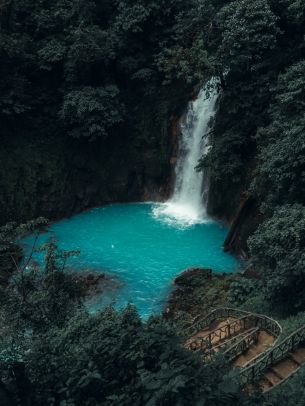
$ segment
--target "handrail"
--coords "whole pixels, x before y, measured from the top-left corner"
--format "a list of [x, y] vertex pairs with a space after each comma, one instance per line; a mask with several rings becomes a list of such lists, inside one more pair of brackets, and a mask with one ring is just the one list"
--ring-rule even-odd
[[[233, 310], [234, 314], [234, 316], [237, 316], [237, 312], [236, 309], [224, 308], [215, 308], [208, 314], [204, 317], [202, 317], [199, 315], [194, 318], [192, 324], [185, 330], [185, 334], [188, 335], [193, 335], [197, 333], [203, 329], [208, 326], [214, 321], [220, 318], [227, 317], [231, 316], [230, 315], [230, 310]], [[243, 312], [242, 310], [240, 313]]]
[[253, 364], [255, 364], [262, 358], [270, 351], [275, 347], [275, 343], [277, 346], [277, 343], [278, 339], [268, 348], [266, 348], [266, 350], [259, 354], [255, 357], [248, 361], [242, 368], [245, 369], [252, 365]]
[[232, 361], [247, 350], [253, 345], [257, 343], [259, 335], [259, 328], [257, 327], [258, 328], [253, 328], [249, 333], [245, 335], [237, 342], [231, 347], [224, 351], [223, 354], [228, 360], [230, 362]]
[[256, 380], [261, 377], [262, 373], [266, 371], [270, 366], [280, 361], [291, 351], [298, 347], [300, 343], [305, 342], [305, 325], [297, 330], [289, 336], [284, 340], [269, 350], [258, 357], [252, 362], [245, 367], [241, 369], [240, 376], [243, 384], [245, 385]]
[[[258, 355], [244, 365], [240, 370], [240, 376], [242, 384], [246, 385], [259, 379], [266, 370], [271, 366], [284, 359], [287, 354], [297, 348], [303, 342], [305, 342], [305, 325], [288, 336], [285, 340], [278, 342], [282, 331], [281, 325], [275, 320], [267, 316], [246, 311], [227, 307], [228, 308], [217, 308], [212, 311], [205, 317], [196, 316], [193, 320], [191, 325], [185, 331], [185, 335], [194, 336], [207, 327], [214, 321], [232, 317], [236, 318], [236, 320], [215, 329], [199, 338], [201, 341], [201, 349], [203, 345], [204, 339], [218, 332], [221, 334], [222, 330], [227, 328], [228, 325], [232, 325], [247, 321], [251, 321], [249, 326], [256, 329], [243, 337], [232, 346], [223, 352], [231, 360], [241, 354], [257, 341], [259, 330], [263, 330], [274, 336], [275, 340], [271, 348]], [[214, 348], [226, 347], [228, 342], [215, 346]], [[211, 350], [202, 356], [203, 358], [211, 355]], [[241, 337], [239, 334], [236, 338]], [[228, 341], [232, 342], [232, 339]]]
[[[215, 346], [209, 350], [207, 350], [206, 354], [203, 355], [203, 357], [208, 356], [212, 353], [214, 353], [219, 349], [223, 349], [225, 350], [221, 353], [226, 356], [231, 352], [235, 352], [236, 347], [238, 347], [241, 342], [248, 339], [248, 337], [255, 335], [259, 332], [259, 328], [250, 328], [250, 329], [243, 332], [237, 336], [235, 336], [230, 339]], [[238, 356], [239, 354], [235, 355]]]
[[202, 318], [196, 317], [193, 321], [192, 325], [185, 330], [185, 335], [191, 336], [196, 334], [205, 328], [214, 321], [218, 319], [230, 317], [240, 318], [246, 315], [252, 316], [255, 323], [254, 327], [259, 327], [264, 330], [268, 332], [275, 337], [278, 338], [282, 332], [282, 328], [280, 324], [275, 320], [267, 316], [259, 314], [253, 313], [239, 309], [225, 307], [223, 308], [216, 308], [206, 316]]
[[240, 321], [241, 320], [245, 317], [248, 317], [246, 316], [245, 315], [242, 319], [238, 319], [230, 321], [223, 325], [224, 326], [217, 327], [210, 331], [205, 333], [201, 336], [196, 336], [196, 338], [202, 339], [210, 335], [218, 330], [223, 329], [223, 328], [233, 324], [233, 325]]
[[214, 338], [218, 338], [220, 342], [223, 339], [230, 337], [242, 329], [246, 329], [247, 327], [252, 328], [252, 315], [246, 315], [241, 318], [229, 322], [208, 332], [202, 336], [198, 336], [193, 338], [189, 340], [190, 342], [188, 346], [191, 349], [198, 349], [198, 347], [202, 349], [204, 348], [205, 344], [212, 346]]

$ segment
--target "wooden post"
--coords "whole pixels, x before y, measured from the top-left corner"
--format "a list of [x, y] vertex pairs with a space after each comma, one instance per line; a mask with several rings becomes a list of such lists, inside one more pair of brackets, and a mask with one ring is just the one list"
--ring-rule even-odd
[[293, 335], [291, 339], [291, 346], [292, 350], [294, 350], [295, 340], [295, 335]]

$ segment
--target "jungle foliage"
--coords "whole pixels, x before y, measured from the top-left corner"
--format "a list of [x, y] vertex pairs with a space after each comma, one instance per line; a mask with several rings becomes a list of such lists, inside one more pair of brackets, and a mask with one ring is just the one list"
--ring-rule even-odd
[[[79, 143], [79, 151], [89, 142], [128, 137], [128, 141], [135, 145], [152, 142], [165, 155], [168, 132], [159, 130], [168, 126], [169, 119], [211, 76], [217, 77], [221, 94], [211, 136], [212, 148], [199, 165], [210, 168], [213, 214], [231, 219], [242, 192], [247, 191], [258, 201], [264, 220], [249, 241], [250, 262], [258, 274], [259, 280], [240, 280], [232, 285], [231, 300], [241, 307], [250, 298], [258, 310], [267, 305], [285, 315], [305, 310], [304, 291], [305, 145], [304, 141], [305, 125], [305, 0], [99, 0], [7, 0], [0, 3], [0, 109], [1, 141], [15, 138], [17, 144], [30, 134], [32, 142], [39, 146], [52, 136]], [[227, 366], [219, 359], [207, 365], [183, 350], [172, 328], [159, 318], [143, 322], [131, 307], [120, 313], [110, 308], [95, 316], [87, 314], [82, 304], [82, 292], [63, 271], [69, 253], [58, 253], [54, 242], [46, 247], [48, 268], [42, 271], [20, 272], [1, 296], [1, 320], [7, 322], [7, 341], [2, 346], [6, 360], [12, 360], [1, 370], [1, 376], [21, 404], [78, 405], [124, 404], [173, 405], [195, 404], [202, 405], [251, 404], [255, 399], [245, 399], [230, 378], [222, 378]], [[15, 226], [9, 224], [0, 234], [1, 258], [15, 248], [10, 233], [15, 237]], [[297, 404], [287, 398], [279, 393], [273, 404]], [[303, 389], [294, 389], [295, 396], [303, 396]]]
[[[178, 326], [161, 317], [153, 317], [143, 322], [132, 305], [118, 312], [110, 307], [93, 314], [88, 313], [85, 306], [83, 285], [66, 271], [66, 265], [70, 257], [79, 254], [74, 251], [60, 251], [53, 239], [42, 247], [32, 247], [44, 252], [44, 262], [42, 266], [26, 261], [26, 266], [18, 267], [8, 287], [0, 289], [0, 318], [1, 324], [0, 347], [0, 401], [6, 405], [38, 406], [43, 405], [57, 406], [70, 405], [98, 406], [104, 405], [186, 405], [191, 403], [201, 405], [258, 405], [259, 397], [248, 398], [241, 390], [236, 377], [229, 372], [230, 367], [220, 355], [206, 364], [200, 358], [184, 348], [182, 338], [178, 334]], [[10, 240], [8, 229], [3, 240]]]
[[[197, 46], [196, 54], [200, 60], [188, 55], [189, 64], [196, 62], [202, 74], [218, 77], [220, 92], [218, 108], [211, 134], [212, 146], [207, 156], [201, 161], [200, 166], [209, 168], [211, 177], [210, 200], [212, 214], [232, 219], [240, 200], [241, 194], [246, 192], [257, 201], [263, 223], [249, 240], [248, 244], [250, 260], [249, 266], [254, 268], [262, 282], [260, 298], [279, 311], [294, 312], [305, 309], [305, 304], [302, 298], [304, 290], [303, 269], [303, 232], [305, 192], [304, 185], [304, 150], [305, 122], [304, 118], [305, 88], [305, 50], [304, 46], [305, 28], [305, 1], [285, 0], [239, 0], [229, 1], [207, 0], [196, 2], [197, 6], [186, 11], [178, 18], [179, 36], [179, 46], [185, 46], [187, 52], [194, 52], [192, 47]], [[239, 305], [258, 288], [255, 281], [238, 281], [232, 293]], [[164, 66], [167, 75], [179, 66], [174, 58], [169, 58]], [[171, 55], [172, 49], [163, 51], [165, 55]], [[184, 64], [180, 72], [185, 72], [188, 65]], [[195, 68], [193, 77], [198, 79], [198, 73]], [[174, 66], [170, 70], [170, 60]]]
[[158, 61], [165, 43], [172, 43], [176, 30], [176, 17], [189, 6], [183, 1], [165, 1], [55, 0], [32, 1], [28, 0], [6, 0], [0, 2], [0, 136], [3, 147], [0, 152], [0, 160], [4, 170], [0, 172], [0, 225], [10, 221], [25, 221], [42, 215], [52, 219], [73, 214], [89, 207], [119, 200], [140, 200], [146, 191], [147, 183], [153, 193], [164, 185], [170, 177], [171, 131], [171, 120], [182, 113], [193, 89], [192, 84], [178, 78], [171, 84], [162, 84], [166, 77], [160, 70]]
[[[175, 30], [175, 17], [185, 8], [184, 1], [89, 1], [60, 0], [46, 1], [16, 0], [1, 3], [1, 14], [0, 18], [1, 30], [0, 47], [1, 69], [0, 90], [1, 88], [0, 115], [4, 134], [12, 135], [19, 131], [37, 131], [42, 137], [55, 132], [66, 133], [75, 138], [85, 138], [93, 140], [99, 137], [106, 138], [123, 128], [120, 124], [129, 123], [142, 101], [160, 97], [160, 87], [161, 79], [156, 62], [157, 55], [161, 52], [163, 44]], [[44, 129], [45, 135], [40, 132]]]

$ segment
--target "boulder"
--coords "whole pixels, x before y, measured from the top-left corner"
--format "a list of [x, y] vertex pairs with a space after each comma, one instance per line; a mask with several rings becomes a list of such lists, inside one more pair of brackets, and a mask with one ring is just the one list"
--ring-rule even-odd
[[229, 288], [231, 279], [231, 274], [223, 273], [213, 273], [212, 269], [208, 268], [194, 267], [190, 267], [177, 276], [174, 282], [174, 288], [170, 294], [164, 314], [167, 317], [172, 318], [179, 317], [180, 312], [194, 316], [198, 314], [205, 314], [215, 307], [223, 305], [226, 301], [227, 292]]
[[115, 290], [120, 288], [121, 284], [119, 280], [113, 276], [107, 274], [103, 272], [99, 272], [95, 270], [85, 270], [85, 271], [74, 273], [73, 276], [75, 279], [85, 287], [86, 295], [89, 299], [95, 296], [101, 294], [107, 290]]
[[206, 268], [194, 267], [190, 267], [182, 272], [174, 281], [174, 284], [180, 287], [192, 287], [197, 286], [203, 282], [207, 279], [211, 279], [212, 277], [212, 269]]

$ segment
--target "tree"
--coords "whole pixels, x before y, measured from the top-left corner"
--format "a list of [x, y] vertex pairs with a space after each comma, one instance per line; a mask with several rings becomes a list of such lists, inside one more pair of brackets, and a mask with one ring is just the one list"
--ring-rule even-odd
[[120, 103], [119, 96], [119, 89], [115, 86], [108, 86], [103, 88], [84, 87], [82, 90], [76, 90], [72, 91], [65, 96], [64, 103], [61, 112], [61, 116], [66, 126], [68, 127], [70, 135], [76, 138], [86, 137], [90, 140], [94, 140], [98, 137], [102, 137], [106, 138], [114, 127], [123, 121], [124, 111], [124, 106]]
[[64, 329], [53, 329], [46, 335], [37, 338], [25, 361], [27, 365], [27, 375], [34, 387], [33, 406], [47, 400], [47, 404], [81, 404], [85, 406], [104, 405], [186, 405], [190, 403], [205, 405], [229, 405], [256, 404], [255, 399], [251, 400], [239, 392], [238, 386], [231, 377], [226, 376], [227, 368], [221, 358], [207, 364], [203, 363], [200, 358], [183, 348], [174, 330], [161, 318], [152, 318], [145, 322], [141, 321], [133, 307], [128, 307], [120, 313], [110, 308], [91, 316], [77, 316], [69, 321]]
[[271, 122], [269, 126], [260, 129], [258, 135], [258, 139], [260, 147], [260, 159], [261, 163], [258, 168], [256, 177], [253, 188], [260, 198], [270, 204], [301, 202], [304, 200], [305, 192], [305, 180], [304, 175], [305, 161], [304, 157], [305, 147], [304, 139], [305, 129], [305, 117], [304, 113], [305, 99], [305, 82], [304, 78], [305, 70], [305, 62], [303, 60], [290, 66], [286, 71], [279, 75], [277, 83], [273, 90], [274, 98], [274, 102], [270, 107]]
[[[78, 254], [78, 251], [63, 251], [59, 250], [55, 241], [51, 240], [43, 246], [39, 248], [39, 251], [45, 252], [44, 266], [40, 267], [31, 263], [32, 253], [25, 259], [23, 264], [19, 265], [16, 262], [16, 271], [13, 275], [8, 286], [1, 289], [0, 301], [7, 323], [19, 329], [18, 334], [24, 334], [27, 330], [32, 332], [42, 331], [46, 329], [50, 326], [63, 325], [74, 310], [77, 304], [81, 304], [81, 299], [84, 295], [85, 290], [78, 281], [74, 279], [72, 275], [65, 273], [67, 261], [70, 257]], [[37, 239], [32, 247], [34, 252]]]
[[218, 14], [217, 19], [218, 29], [222, 38], [221, 42], [217, 51], [217, 59], [222, 63], [222, 72], [231, 71], [236, 71], [240, 72], [254, 70], [258, 67], [265, 55], [276, 46], [277, 37], [280, 31], [277, 25], [277, 18], [272, 11], [267, 0], [236, 0], [223, 7]]
[[301, 205], [296, 204], [292, 205], [284, 205], [275, 209], [273, 215], [263, 223], [248, 241], [251, 255], [251, 260], [255, 269], [259, 271], [262, 282], [263, 292], [266, 300], [269, 301], [285, 314], [289, 314], [301, 310], [305, 309], [304, 289], [305, 277], [305, 208]]

